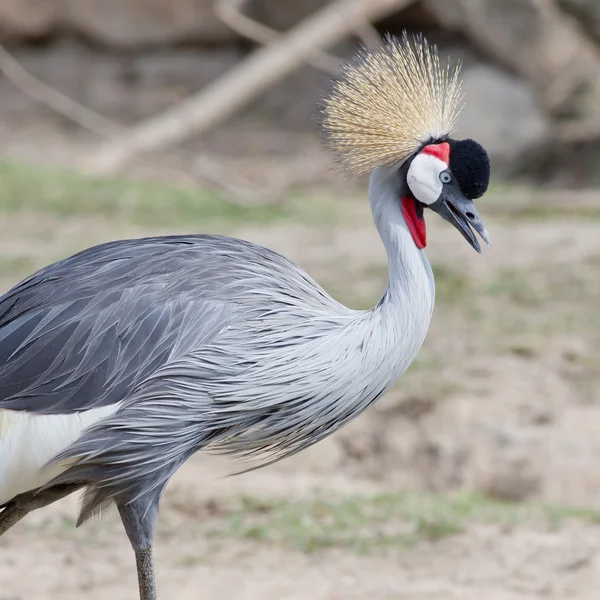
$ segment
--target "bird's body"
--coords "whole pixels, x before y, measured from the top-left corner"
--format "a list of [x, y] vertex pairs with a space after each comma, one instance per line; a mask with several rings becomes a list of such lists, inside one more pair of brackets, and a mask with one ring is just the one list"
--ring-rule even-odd
[[258, 467], [306, 448], [348, 423], [390, 388], [411, 364], [425, 338], [434, 305], [434, 279], [424, 251], [426, 244], [424, 209], [429, 208], [454, 225], [476, 250], [481, 250], [472, 230], [489, 240], [472, 200], [484, 194], [489, 177], [488, 155], [474, 140], [452, 140], [449, 135], [460, 97], [456, 75], [441, 67], [436, 52], [421, 39], [413, 43], [391, 39], [380, 49], [363, 52], [355, 66], [348, 66], [324, 105], [322, 127], [345, 167], [358, 173], [371, 170], [369, 196], [374, 220], [388, 256], [388, 287], [375, 307], [361, 312], [341, 305], [292, 262], [270, 250], [238, 239], [204, 235], [176, 236], [112, 242], [89, 249], [38, 271], [0, 298], [0, 510], [0, 535], [29, 512], [80, 488], [86, 488], [79, 523], [106, 506], [115, 503], [136, 554], [141, 600], [155, 600], [152, 548], [160, 500], [171, 475], [196, 451], [211, 450], [242, 456]]
[[[393, 277], [379, 304], [367, 311], [350, 310], [336, 301], [296, 265], [271, 250], [237, 239], [202, 235], [125, 240], [94, 247], [44, 269], [0, 298], [0, 505], [23, 492], [39, 487], [65, 471], [60, 480], [78, 478], [100, 486], [89, 509], [99, 501], [112, 497], [124, 486], [136, 496], [165, 483], [174, 470], [195, 451], [207, 447], [276, 458], [312, 444], [353, 418], [390, 387], [409, 365], [424, 339], [433, 306], [433, 280], [425, 253], [415, 247], [401, 222], [390, 228], [385, 219], [390, 263], [402, 271], [402, 286]], [[65, 468], [74, 457], [90, 457], [69, 470]], [[64, 450], [67, 460], [47, 466]], [[156, 469], [156, 448], [160, 448], [161, 469]]]

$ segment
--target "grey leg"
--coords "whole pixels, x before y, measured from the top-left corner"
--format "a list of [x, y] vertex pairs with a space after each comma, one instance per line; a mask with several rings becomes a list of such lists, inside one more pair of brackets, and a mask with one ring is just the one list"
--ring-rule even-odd
[[117, 504], [125, 530], [135, 552], [139, 588], [140, 600], [157, 600], [152, 547], [157, 523], [160, 494], [140, 499], [130, 503]]
[[146, 549], [135, 550], [140, 600], [156, 600], [156, 588], [154, 570], [152, 546]]
[[36, 490], [18, 495], [11, 501], [6, 506], [0, 513], [0, 536], [22, 519], [30, 512], [37, 509], [42, 508], [57, 501], [79, 489], [82, 486], [78, 484], [70, 484], [56, 486], [42, 491]]
[[17, 523], [30, 512], [12, 504], [8, 504], [0, 513], [0, 537], [9, 529]]

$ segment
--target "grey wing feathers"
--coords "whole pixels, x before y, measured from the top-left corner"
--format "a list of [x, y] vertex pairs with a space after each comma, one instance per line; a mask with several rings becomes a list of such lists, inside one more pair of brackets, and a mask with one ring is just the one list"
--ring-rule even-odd
[[[317, 284], [285, 258], [262, 247], [231, 238], [212, 236], [179, 236], [125, 241], [99, 245], [39, 271], [0, 298], [0, 408], [50, 414], [65, 414], [118, 403], [118, 410], [86, 429], [77, 440], [53, 458], [52, 463], [66, 461], [70, 465], [46, 486], [69, 483], [87, 485], [80, 522], [113, 500], [131, 501], [147, 494], [161, 494], [169, 478], [188, 457], [201, 448], [227, 451], [285, 455], [323, 435], [344, 419], [336, 417], [345, 405], [338, 402], [340, 386], [331, 381], [333, 361], [349, 352], [334, 334], [354, 313], [333, 300]], [[315, 408], [325, 399], [326, 424], [315, 422]]]
[[[52, 414], [79, 411], [118, 402], [177, 353], [208, 342], [230, 320], [243, 312], [243, 301], [236, 310], [236, 295], [260, 293], [260, 285], [277, 285], [278, 277], [261, 277], [261, 272], [288, 271], [293, 265], [275, 253], [239, 240], [215, 236], [174, 236], [107, 243], [87, 250], [45, 268], [22, 282], [0, 298], [0, 408]], [[317, 296], [325, 294], [307, 278], [306, 285]], [[219, 303], [228, 308], [215, 311]]]

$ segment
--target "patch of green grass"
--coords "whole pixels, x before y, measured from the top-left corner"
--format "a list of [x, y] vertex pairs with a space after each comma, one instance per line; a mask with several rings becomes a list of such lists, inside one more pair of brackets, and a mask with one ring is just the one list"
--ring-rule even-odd
[[[453, 536], [461, 535], [474, 525], [490, 524], [507, 531], [526, 526], [555, 531], [574, 519], [600, 527], [600, 509], [569, 507], [531, 502], [517, 503], [503, 502], [479, 495], [463, 494], [444, 496], [426, 492], [395, 492], [370, 495], [343, 496], [330, 493], [304, 499], [241, 497], [228, 500], [209, 519], [206, 514], [195, 519], [193, 514], [184, 514], [190, 529], [181, 530], [181, 517], [173, 520], [175, 506], [165, 507], [159, 525], [159, 536], [201, 537], [219, 545], [234, 539], [279, 546], [306, 553], [329, 549], [345, 550], [357, 554], [376, 554], [400, 552], [421, 543], [436, 543]], [[121, 527], [117, 515], [113, 514], [101, 522], [92, 521], [77, 530], [71, 517], [52, 519], [33, 526], [25, 519], [23, 531], [38, 535], [42, 532], [91, 544], [106, 544]], [[180, 566], [187, 566], [204, 561], [204, 556], [183, 556]]]
[[487, 294], [505, 296], [509, 300], [519, 305], [531, 307], [539, 305], [544, 299], [540, 292], [533, 283], [531, 277], [531, 273], [514, 269], [501, 269], [495, 278], [489, 285], [486, 290]]
[[232, 224], [253, 223], [267, 223], [283, 219], [293, 219], [297, 221], [326, 222], [335, 217], [335, 202], [325, 197], [316, 199], [292, 198], [287, 202], [252, 206], [243, 206], [230, 201], [226, 196], [218, 192], [199, 187], [153, 182], [130, 181], [108, 178], [92, 178], [71, 171], [9, 162], [0, 162], [0, 212], [11, 213], [30, 211], [50, 214], [62, 218], [72, 217], [78, 215], [97, 215], [142, 226], [184, 226], [192, 230], [200, 230], [211, 222], [226, 222]]
[[467, 274], [459, 270], [446, 265], [434, 264], [432, 268], [435, 280], [436, 290], [436, 303], [452, 305], [456, 304], [463, 300], [471, 291], [471, 287], [469, 278]]
[[76, 520], [72, 517], [63, 515], [62, 517], [61, 515], [60, 528], [63, 529], [70, 530], [74, 529], [76, 524]]
[[528, 521], [541, 522], [552, 529], [562, 526], [566, 520], [579, 519], [600, 525], [600, 510], [571, 508], [530, 503], [517, 504], [499, 502], [481, 496], [465, 495], [446, 497], [428, 493], [390, 493], [371, 496], [335, 497], [319, 497], [303, 500], [258, 500], [251, 498], [242, 498], [226, 509], [223, 517], [209, 526], [209, 535], [216, 537], [230, 537], [284, 545], [306, 553], [328, 548], [340, 548], [359, 553], [374, 553], [383, 551], [400, 550], [421, 542], [433, 542], [462, 533], [473, 523], [488, 523], [513, 528]]
[[192, 555], [186, 555], [176, 560], [176, 564], [181, 567], [186, 568], [193, 568], [205, 562], [205, 556], [199, 556], [194, 554]]
[[487, 330], [493, 338], [500, 339], [507, 336], [525, 332], [545, 337], [563, 333], [588, 335], [598, 331], [600, 320], [595, 308], [600, 301], [599, 268], [590, 261], [582, 261], [569, 268], [553, 264], [542, 264], [523, 270], [506, 268], [497, 271], [489, 281], [480, 285], [471, 297], [474, 305], [469, 312], [473, 322], [477, 315], [477, 325], [481, 331]]

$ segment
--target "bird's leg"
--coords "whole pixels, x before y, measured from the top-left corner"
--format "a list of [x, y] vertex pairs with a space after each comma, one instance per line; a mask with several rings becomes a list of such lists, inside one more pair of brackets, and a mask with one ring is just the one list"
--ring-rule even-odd
[[66, 484], [64, 485], [59, 485], [43, 490], [33, 490], [19, 495], [9, 502], [0, 514], [0, 536], [26, 516], [29, 512], [46, 506], [53, 503], [74, 492], [82, 486], [78, 484]]
[[145, 497], [129, 503], [118, 503], [118, 507], [125, 530], [135, 552], [139, 588], [140, 600], [156, 600], [156, 590], [152, 548], [156, 527], [158, 515], [159, 497]]
[[156, 587], [154, 571], [154, 567], [152, 545], [149, 548], [136, 550], [136, 565], [137, 569], [140, 600], [156, 600]]
[[14, 504], [10, 503], [0, 512], [0, 537], [9, 529], [17, 523], [28, 514], [29, 511], [25, 510]]

